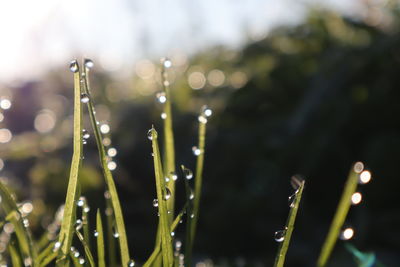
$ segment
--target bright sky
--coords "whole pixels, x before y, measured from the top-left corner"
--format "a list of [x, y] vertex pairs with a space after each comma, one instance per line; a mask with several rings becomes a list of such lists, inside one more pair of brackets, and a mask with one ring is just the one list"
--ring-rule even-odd
[[[51, 67], [65, 65], [74, 57], [86, 56], [94, 59], [108, 70], [115, 70], [123, 66], [132, 64], [135, 60], [145, 57], [160, 57], [178, 50], [184, 53], [190, 53], [217, 44], [237, 46], [246, 41], [247, 36], [255, 37], [264, 35], [275, 24], [299, 22], [305, 15], [305, 3], [318, 2], [317, 0], [245, 0], [141, 0], [71, 0], [67, 1], [53, 0], [2, 0], [0, 4], [0, 83], [9, 82], [15, 79], [27, 79], [36, 78]], [[327, 4], [343, 11], [355, 10], [359, 1], [335, 0], [325, 0]]]

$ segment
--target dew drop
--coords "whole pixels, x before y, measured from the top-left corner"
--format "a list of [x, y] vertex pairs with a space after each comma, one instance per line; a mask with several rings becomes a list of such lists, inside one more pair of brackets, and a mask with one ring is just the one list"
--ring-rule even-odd
[[161, 112], [161, 117], [164, 121], [167, 117], [167, 114], [164, 112], [162, 114]]
[[94, 230], [94, 237], [98, 237], [99, 235], [99, 234], [97, 230]]
[[110, 157], [115, 157], [117, 154], [117, 149], [112, 147], [113, 148], [109, 148], [107, 151], [107, 155]]
[[165, 92], [160, 92], [156, 94], [156, 97], [158, 101], [159, 102], [163, 104], [167, 101], [167, 98]]
[[71, 72], [76, 73], [79, 69], [78, 65], [77, 60], [74, 60], [70, 62], [70, 66], [69, 67]]
[[78, 251], [75, 251], [74, 253], [74, 257], [78, 258], [80, 254]]
[[300, 175], [293, 175], [291, 178], [291, 182], [290, 180], [291, 186], [292, 186], [294, 190], [298, 190], [302, 184], [304, 180], [304, 178]]
[[80, 197], [77, 202], [77, 206], [82, 207], [84, 206], [85, 202], [85, 198], [84, 197]]
[[76, 230], [80, 230], [83, 226], [83, 223], [81, 219], [77, 219], [79, 220], [76, 220], [75, 224], [75, 228]]
[[192, 213], [191, 215], [190, 215], [191, 220], [192, 219], [196, 216]]
[[169, 81], [165, 80], [163, 83], [164, 86], [167, 87], [170, 85]]
[[172, 179], [172, 180], [176, 181], [178, 178], [177, 174], [175, 173], [177, 172], [172, 172], [171, 171], [170, 176]]
[[100, 127], [100, 129], [101, 133], [106, 134], [110, 132], [110, 126], [107, 124], [102, 124]]
[[169, 188], [167, 187], [165, 187], [164, 198], [164, 200], [168, 200], [171, 196], [171, 192]]
[[359, 173], [361, 173], [364, 169], [364, 164], [361, 162], [356, 162], [354, 165], [353, 170], [354, 168], [354, 172]]
[[196, 146], [193, 146], [192, 149], [193, 153], [195, 156], [199, 156], [201, 154], [201, 150]]
[[82, 266], [85, 262], [85, 259], [81, 257], [80, 259], [79, 257], [79, 262]]
[[163, 58], [162, 61], [164, 67], [166, 68], [170, 68], [172, 65], [172, 63], [170, 59], [168, 58]]
[[114, 232], [113, 236], [115, 237], [113, 238], [119, 238], [119, 233], [118, 232]]
[[362, 200], [362, 194], [359, 192], [355, 192], [351, 197], [351, 201], [353, 205], [355, 205], [359, 204]]
[[88, 131], [84, 129], [82, 131], [82, 135], [83, 139], [89, 139], [90, 137], [90, 135]]
[[194, 198], [194, 194], [192, 190], [191, 191], [189, 197], [190, 200], [193, 200]]
[[354, 236], [354, 232], [353, 228], [349, 227], [345, 229], [341, 232], [340, 237], [340, 239], [344, 240], [348, 240], [352, 238]]
[[153, 207], [158, 207], [159, 205], [158, 199], [154, 199], [153, 202]]
[[294, 207], [295, 197], [296, 197], [296, 193], [293, 194], [288, 197], [288, 199], [289, 207], [292, 208]]
[[189, 180], [193, 178], [193, 172], [189, 169], [185, 167], [183, 168], [183, 172], [185, 176], [185, 178]]
[[28, 228], [29, 226], [29, 221], [26, 217], [24, 220], [23, 218], [23, 224], [25, 228]]
[[178, 239], [175, 243], [175, 247], [178, 251], [182, 246], [182, 242], [179, 240]]
[[366, 170], [364, 171], [362, 171], [359, 176], [359, 183], [361, 184], [365, 184], [369, 182], [370, 182], [371, 178], [372, 177], [370, 172]]
[[53, 248], [53, 252], [59, 251], [58, 250], [61, 246], [61, 242], [58, 242], [58, 241], [54, 244]]
[[134, 260], [130, 260], [127, 265], [129, 267], [134, 267], [135, 265], [135, 261]]
[[205, 116], [201, 115], [198, 117], [198, 121], [201, 123], [206, 124], [207, 122], [207, 118]]
[[89, 69], [91, 69], [94, 65], [93, 61], [90, 59], [85, 59], [84, 62], [85, 67]]
[[212, 111], [209, 107], [205, 105], [206, 106], [203, 106], [201, 110], [201, 114], [203, 114], [207, 117], [210, 117], [211, 116], [213, 112]]
[[283, 242], [285, 237], [285, 232], [287, 231], [283, 230], [279, 230], [281, 231], [276, 231], [274, 234], [274, 238], [276, 242]]
[[90, 211], [90, 207], [89, 206], [85, 206], [87, 207], [84, 207], [83, 211], [86, 213], [88, 213]]
[[115, 161], [111, 161], [107, 163], [107, 166], [110, 171], [112, 171], [116, 169], [117, 165]]
[[154, 129], [150, 129], [149, 131], [148, 129], [147, 136], [149, 140], [153, 140], [153, 130], [154, 132], [154, 136], [157, 140], [157, 133]]
[[88, 103], [90, 100], [89, 95], [85, 93], [82, 93], [81, 96], [81, 102], [84, 103]]
[[86, 145], [87, 144], [87, 140], [85, 139], [83, 139], [82, 142], [83, 145]]
[[175, 236], [175, 232], [171, 232], [171, 236]]
[[165, 177], [165, 181], [167, 184], [170, 180], [170, 178], [169, 177]]

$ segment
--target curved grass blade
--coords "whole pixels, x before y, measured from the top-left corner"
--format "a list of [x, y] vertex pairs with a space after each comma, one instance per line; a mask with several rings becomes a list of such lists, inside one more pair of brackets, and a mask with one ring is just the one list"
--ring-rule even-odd
[[295, 194], [295, 198], [291, 207], [288, 217], [285, 229], [285, 233], [283, 242], [281, 242], [279, 246], [278, 253], [275, 260], [274, 266], [277, 267], [283, 267], [284, 265], [286, 254], [289, 247], [291, 236], [294, 229], [294, 225], [296, 218], [303, 191], [305, 181], [303, 180], [300, 185]]
[[80, 230], [75, 230], [75, 232], [83, 247], [85, 251], [85, 258], [87, 258], [89, 263], [91, 267], [95, 267], [94, 259], [89, 247], [87, 243], [88, 242], [85, 242], [84, 236], [78, 231]]
[[107, 158], [104, 146], [102, 142], [102, 137], [100, 131], [99, 126], [96, 119], [93, 102], [90, 95], [90, 86], [88, 78], [89, 68], [85, 66], [84, 71], [85, 74], [83, 78], [85, 92], [89, 98], [87, 104], [91, 122], [93, 128], [97, 146], [99, 152], [99, 156], [101, 165], [105, 179], [110, 195], [117, 231], [119, 235], [119, 244], [122, 266], [126, 266], [130, 259], [128, 243], [127, 239], [125, 226], [121, 207], [117, 191], [112, 174], [107, 165]]
[[40, 265], [45, 258], [52, 253], [56, 242], [53, 241], [48, 244], [46, 248], [43, 249], [37, 257], [37, 263]]
[[108, 258], [109, 266], [116, 266], [116, 260], [117, 262], [116, 255], [116, 242], [113, 233], [114, 229], [114, 219], [112, 209], [112, 204], [109, 198], [107, 198], [106, 201], [106, 211], [107, 233], [107, 240], [108, 254]]
[[[82, 208], [82, 216], [83, 232], [83, 236], [86, 244], [89, 250], [90, 252], [91, 250], [91, 238], [90, 231], [89, 216], [88, 216], [90, 209], [87, 199], [84, 196], [84, 204]], [[85, 259], [86, 261], [90, 261], [91, 260], [87, 258], [87, 255], [85, 255]]]
[[157, 196], [158, 202], [158, 209], [160, 216], [161, 249], [163, 262], [163, 266], [168, 267], [172, 266], [173, 262], [172, 242], [171, 237], [169, 218], [167, 210], [167, 206], [166, 201], [169, 197], [166, 195], [170, 194], [166, 186], [162, 167], [161, 160], [157, 138], [157, 133], [153, 127], [148, 133], [151, 137], [152, 143], [154, 166], [155, 176]]
[[32, 262], [32, 266], [36, 266], [36, 261], [37, 253], [33, 242], [31, 233], [28, 228], [24, 226], [24, 224], [22, 220], [22, 216], [14, 199], [14, 198], [8, 188], [0, 181], [0, 187], [1, 205], [7, 215], [6, 220], [10, 221], [13, 224], [17, 239], [19, 247], [21, 251], [22, 256], [26, 259], [31, 259]]
[[64, 240], [57, 261], [57, 266], [68, 266], [68, 257], [65, 256], [69, 254], [73, 236], [74, 220], [76, 216], [76, 204], [79, 180], [78, 176], [82, 158], [82, 116], [81, 93], [80, 75], [78, 62], [75, 59], [71, 64], [71, 70], [74, 66], [74, 111], [73, 134], [73, 152], [70, 173], [63, 217], [61, 228], [59, 236], [60, 240]]
[[351, 169], [340, 201], [330, 227], [329, 232], [326, 238], [321, 251], [317, 264], [318, 267], [326, 266], [327, 263], [338, 237], [349, 210], [351, 203], [351, 198], [353, 194], [356, 190], [359, 177], [358, 173], [355, 169], [355, 164]]
[[96, 221], [97, 241], [97, 246], [98, 266], [100, 267], [105, 267], [105, 257], [104, 240], [104, 236], [102, 222], [100, 211], [98, 208], [96, 216]]

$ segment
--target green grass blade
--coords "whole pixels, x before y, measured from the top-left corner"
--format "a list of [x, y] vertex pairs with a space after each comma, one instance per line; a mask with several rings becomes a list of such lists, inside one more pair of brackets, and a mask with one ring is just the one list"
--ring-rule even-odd
[[[163, 111], [166, 116], [164, 120], [164, 170], [164, 174], [169, 177], [172, 172], [175, 172], [175, 153], [174, 144], [173, 123], [172, 118], [173, 120], [171, 105], [171, 96], [169, 87], [169, 83], [167, 79], [167, 68], [170, 66], [171, 62], [169, 59], [162, 59], [162, 84], [166, 99]], [[167, 187], [168, 187], [171, 193], [171, 197], [167, 201], [167, 207], [170, 212], [169, 217], [170, 223], [174, 217], [175, 190], [175, 180], [171, 178], [167, 183]]]
[[58, 254], [57, 252], [54, 252], [50, 254], [44, 258], [42, 262], [41, 262], [39, 266], [48, 266], [55, 258], [56, 260], [56, 258]]
[[161, 249], [163, 261], [163, 266], [168, 267], [172, 266], [173, 260], [172, 244], [170, 228], [169, 218], [167, 210], [167, 204], [165, 199], [168, 194], [171, 194], [167, 190], [163, 173], [160, 154], [159, 149], [157, 138], [157, 133], [153, 127], [148, 133], [151, 138], [152, 142], [153, 155], [155, 176], [157, 196], [158, 202], [158, 209], [160, 216], [161, 242]]
[[[206, 127], [207, 119], [203, 120], [199, 120], [198, 139], [198, 144], [197, 148], [199, 149], [200, 153], [197, 157], [196, 166], [194, 193], [193, 205], [193, 209], [190, 214], [189, 225], [188, 224], [190, 235], [190, 243], [186, 247], [185, 260], [188, 267], [190, 267], [192, 263], [192, 254], [193, 248], [196, 232], [199, 215], [200, 204], [202, 187], [202, 179], [204, 162], [205, 146]], [[200, 116], [206, 117], [204, 111]], [[192, 219], [191, 216], [195, 216]]]
[[22, 267], [22, 261], [18, 252], [18, 251], [12, 243], [11, 241], [8, 246], [9, 253], [11, 258], [12, 266], [15, 267]]
[[53, 252], [54, 246], [56, 242], [51, 242], [47, 245], [48, 246], [44, 248], [37, 257], [37, 260], [36, 260], [38, 264], [41, 264], [44, 259]]
[[126, 266], [130, 259], [128, 243], [127, 239], [125, 226], [121, 207], [118, 195], [113, 176], [111, 172], [107, 166], [107, 158], [104, 146], [102, 142], [102, 137], [100, 131], [99, 126], [97, 122], [94, 110], [94, 105], [90, 95], [90, 87], [88, 77], [89, 72], [89, 68], [85, 67], [84, 70], [85, 75], [83, 76], [85, 90], [90, 100], [87, 103], [88, 108], [91, 122], [93, 128], [97, 146], [99, 153], [100, 161], [103, 172], [105, 179], [110, 195], [113, 211], [115, 218], [116, 228], [119, 235], [118, 241], [119, 241], [120, 254], [121, 258], [122, 266]]
[[91, 267], [95, 267], [94, 259], [89, 247], [87, 243], [84, 238], [84, 236], [78, 231], [80, 230], [76, 230], [75, 232], [83, 247], [85, 251], [85, 258], [89, 260], [88, 261]]
[[30, 232], [28, 227], [25, 227], [23, 221], [22, 216], [14, 199], [14, 198], [8, 188], [0, 181], [0, 187], [1, 205], [7, 215], [6, 220], [10, 221], [13, 224], [17, 239], [19, 247], [21, 251], [22, 256], [26, 259], [31, 259], [32, 263], [32, 266], [36, 266], [36, 261], [37, 253], [35, 247], [33, 243], [31, 232]]
[[[83, 196], [84, 202], [82, 209], [82, 218], [83, 230], [83, 234], [85, 242], [88, 247], [89, 251], [91, 251], [91, 239], [89, 219], [89, 215], [90, 207], [89, 207], [87, 199], [84, 197]], [[85, 260], [88, 261], [90, 261], [89, 260], [85, 254]]]
[[105, 267], [105, 257], [104, 240], [104, 236], [102, 222], [100, 210], [98, 208], [96, 216], [96, 221], [97, 241], [97, 248], [98, 266], [101, 267]]
[[285, 229], [285, 233], [283, 242], [280, 243], [276, 257], [274, 265], [276, 267], [283, 267], [284, 265], [285, 259], [289, 246], [292, 233], [294, 229], [294, 226], [298, 210], [302, 195], [304, 187], [304, 181], [302, 181], [299, 188], [297, 190], [295, 194], [295, 198], [293, 203], [291, 206], [286, 225]]
[[64, 240], [58, 258], [57, 266], [68, 266], [68, 257], [65, 257], [69, 254], [73, 236], [74, 220], [76, 216], [76, 202], [78, 195], [78, 175], [82, 158], [82, 115], [81, 94], [79, 64], [75, 61], [70, 64], [76, 64], [72, 67], [76, 68], [74, 75], [74, 111], [73, 134], [73, 153], [68, 186], [64, 210], [64, 214], [59, 237], [61, 241]]
[[109, 198], [106, 198], [106, 210], [105, 215], [106, 213], [107, 229], [107, 240], [108, 254], [108, 258], [109, 266], [116, 266], [116, 244], [115, 239], [113, 233], [114, 229], [114, 219], [112, 211], [112, 206], [111, 202]]
[[326, 266], [327, 263], [338, 237], [351, 205], [351, 198], [353, 194], [356, 190], [359, 177], [358, 172], [356, 172], [354, 166], [353, 167], [350, 172], [340, 201], [330, 227], [329, 232], [326, 238], [321, 251], [317, 264], [317, 266], [321, 267]]

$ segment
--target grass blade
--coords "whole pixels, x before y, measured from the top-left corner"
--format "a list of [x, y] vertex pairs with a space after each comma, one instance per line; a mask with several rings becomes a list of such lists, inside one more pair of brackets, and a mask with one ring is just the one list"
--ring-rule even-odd
[[356, 190], [359, 177], [358, 173], [355, 169], [356, 165], [354, 165], [350, 172], [340, 201], [330, 227], [329, 232], [326, 238], [321, 251], [317, 264], [317, 266], [322, 267], [326, 265], [329, 258], [334, 247], [340, 232], [349, 210], [351, 203], [351, 198], [353, 194]]
[[[90, 95], [90, 86], [88, 78], [89, 70], [90, 68], [88, 64], [85, 64], [84, 71], [84, 84], [85, 92], [89, 98], [87, 104], [91, 122], [93, 128], [97, 146], [99, 152], [99, 156], [101, 165], [107, 186], [109, 193], [115, 219], [116, 227], [117, 231], [119, 235], [119, 244], [122, 266], [126, 266], [130, 259], [129, 250], [125, 227], [122, 211], [118, 195], [113, 176], [111, 172], [107, 166], [107, 158], [104, 146], [102, 142], [102, 137], [100, 131], [99, 126], [96, 119], [93, 102]], [[88, 62], [87, 58], [84, 63]]]
[[83, 247], [85, 251], [85, 258], [89, 260], [88, 261], [91, 267], [95, 267], [94, 259], [89, 247], [87, 243], [88, 242], [85, 242], [84, 236], [78, 231], [80, 230], [76, 230], [75, 232]]
[[159, 216], [160, 214], [161, 249], [163, 261], [163, 266], [170, 267], [173, 263], [172, 242], [171, 237], [170, 226], [166, 200], [171, 196], [171, 194], [166, 186], [162, 167], [161, 160], [157, 138], [157, 133], [153, 127], [148, 133], [149, 137], [152, 141], [153, 156], [155, 176]]
[[17, 249], [15, 247], [12, 243], [14, 242], [10, 242], [8, 246], [9, 253], [11, 258], [12, 266], [17, 267], [21, 267], [23, 266], [21, 260], [20, 256]]
[[294, 225], [296, 218], [303, 191], [304, 187], [304, 181], [302, 181], [298, 189], [296, 190], [295, 197], [291, 206], [286, 225], [285, 229], [285, 233], [283, 242], [280, 243], [277, 255], [275, 261], [274, 266], [277, 267], [283, 267], [288, 248], [289, 248], [290, 241], [292, 233], [294, 229]]
[[57, 266], [68, 266], [68, 257], [65, 257], [69, 254], [73, 236], [74, 220], [76, 216], [76, 205], [78, 186], [78, 175], [82, 158], [82, 116], [81, 93], [80, 78], [79, 65], [75, 59], [71, 64], [70, 68], [74, 71], [74, 111], [73, 134], [73, 152], [70, 173], [67, 192], [62, 223], [59, 237], [60, 241], [64, 239], [58, 258]]
[[22, 219], [22, 216], [14, 199], [14, 198], [8, 188], [0, 181], [0, 187], [1, 205], [7, 215], [6, 220], [10, 221], [13, 224], [18, 242], [19, 247], [24, 260], [32, 260], [32, 266], [36, 266], [36, 261], [37, 253], [34, 244], [33, 244], [31, 232], [30, 233], [29, 228], [25, 227]]
[[96, 221], [97, 241], [97, 246], [98, 266], [100, 267], [105, 267], [105, 257], [104, 240], [104, 236], [102, 222], [100, 211], [98, 208], [96, 216]]

